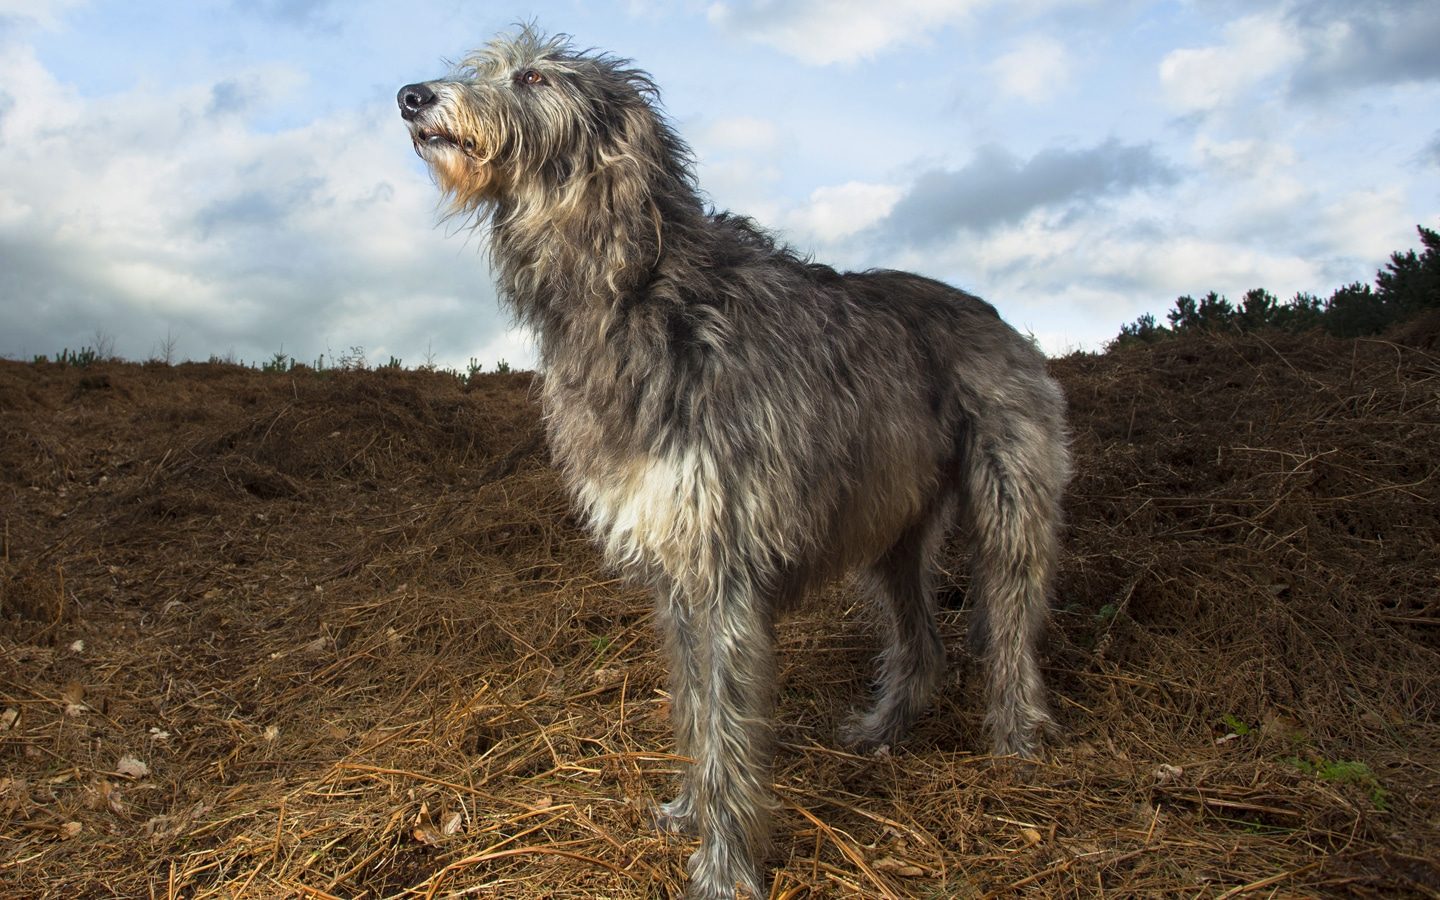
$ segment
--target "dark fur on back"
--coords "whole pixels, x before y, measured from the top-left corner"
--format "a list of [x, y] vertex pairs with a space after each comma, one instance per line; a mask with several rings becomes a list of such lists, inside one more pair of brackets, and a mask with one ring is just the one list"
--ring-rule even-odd
[[692, 898], [732, 898], [738, 885], [760, 898], [769, 826], [775, 615], [804, 590], [852, 568], [873, 597], [887, 633], [874, 702], [841, 735], [852, 746], [872, 748], [897, 742], [923, 710], [945, 666], [929, 579], [940, 542], [958, 514], [973, 545], [972, 640], [986, 664], [989, 731], [997, 754], [1032, 754], [1049, 719], [1035, 654], [1055, 558], [1060, 494], [1068, 476], [1061, 395], [1039, 352], [978, 298], [919, 275], [892, 271], [845, 273], [802, 260], [746, 219], [707, 211], [694, 183], [689, 152], [660, 114], [653, 83], [627, 63], [524, 30], [468, 57], [450, 77], [401, 89], [399, 100], [416, 146], [458, 212], [487, 223], [502, 294], [539, 337], [548, 430], [554, 456], [610, 561], [653, 586], [669, 658], [677, 747], [696, 760], [677, 799], [660, 809], [660, 824], [702, 837], [690, 864]]

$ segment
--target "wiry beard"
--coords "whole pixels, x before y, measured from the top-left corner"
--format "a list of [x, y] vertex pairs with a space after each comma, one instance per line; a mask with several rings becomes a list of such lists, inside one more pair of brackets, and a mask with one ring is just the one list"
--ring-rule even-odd
[[500, 136], [486, 133], [479, 120], [464, 113], [468, 106], [453, 96], [453, 88], [448, 91], [440, 87], [441, 102], [409, 124], [412, 140], [416, 153], [427, 162], [440, 190], [450, 215], [471, 216], [499, 199], [502, 167], [495, 162]]

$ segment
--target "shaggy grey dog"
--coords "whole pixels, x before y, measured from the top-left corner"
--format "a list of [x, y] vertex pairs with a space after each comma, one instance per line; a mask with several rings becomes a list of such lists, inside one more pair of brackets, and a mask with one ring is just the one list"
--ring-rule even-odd
[[709, 212], [696, 189], [690, 152], [659, 112], [655, 84], [627, 62], [523, 29], [466, 58], [444, 79], [404, 86], [397, 98], [417, 151], [427, 161], [454, 212], [488, 225], [494, 267], [507, 302], [537, 334], [544, 376], [543, 399], [553, 454], [609, 560], [654, 588], [670, 664], [673, 719], [678, 750], [694, 759], [678, 797], [658, 811], [661, 826], [701, 837], [688, 865], [691, 898], [734, 898], [738, 886], [760, 899], [772, 804], [770, 716], [776, 691], [774, 630], [777, 614], [804, 590], [856, 568], [887, 626], [875, 700], [841, 735], [854, 748], [875, 748], [899, 741], [924, 709], [945, 665], [929, 574], [942, 538], [957, 516], [973, 546], [972, 642], [988, 671], [988, 726], [995, 754], [1032, 754], [1049, 719], [1036, 655], [1055, 558], [1060, 496], [1068, 475], [1061, 394], [1035, 347], [974, 296], [917, 275], [885, 270], [843, 274], [799, 258], [745, 218]]

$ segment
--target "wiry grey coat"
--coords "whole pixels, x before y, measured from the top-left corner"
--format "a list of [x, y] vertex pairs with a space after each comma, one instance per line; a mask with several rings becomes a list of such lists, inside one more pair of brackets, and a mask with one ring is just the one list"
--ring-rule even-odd
[[544, 375], [543, 397], [553, 455], [610, 560], [654, 587], [669, 658], [677, 747], [695, 760], [678, 798], [660, 809], [661, 825], [701, 836], [689, 865], [692, 898], [734, 898], [736, 885], [764, 898], [762, 868], [769, 832], [772, 704], [776, 688], [773, 630], [777, 613], [802, 591], [849, 569], [858, 569], [887, 626], [875, 700], [841, 735], [851, 745], [869, 749], [898, 741], [926, 706], [945, 666], [929, 577], [939, 542], [958, 514], [973, 545], [972, 636], [988, 671], [988, 725], [996, 754], [1032, 754], [1049, 719], [1035, 653], [1056, 553], [1059, 499], [1068, 474], [1061, 395], [1038, 351], [980, 299], [935, 281], [899, 271], [840, 272], [801, 259], [744, 218], [708, 212], [697, 191], [688, 150], [659, 114], [652, 81], [622, 61], [525, 30], [471, 55], [447, 78], [404, 87], [397, 98], [416, 145], [456, 210], [486, 223], [503, 295], [538, 336]]

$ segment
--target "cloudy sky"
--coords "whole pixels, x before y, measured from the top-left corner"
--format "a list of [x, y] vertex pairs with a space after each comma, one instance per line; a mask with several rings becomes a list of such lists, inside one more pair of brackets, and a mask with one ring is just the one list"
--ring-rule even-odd
[[518, 20], [633, 59], [660, 83], [667, 112], [698, 154], [700, 180], [715, 206], [749, 213], [804, 251], [843, 268], [896, 267], [921, 271], [983, 295], [1051, 352], [1096, 348], [1143, 311], [1162, 313], [1179, 294], [1267, 287], [1283, 297], [1370, 278], [1392, 250], [1416, 246], [1415, 224], [1440, 225], [1440, 10], [1435, 0], [1202, 0], [1162, 3], [1115, 0], [738, 0], [726, 2], [345, 2], [281, 0], [175, 3], [0, 0], [0, 355], [24, 358], [110, 339], [121, 356], [148, 358], [170, 337], [176, 359], [227, 355], [254, 362], [280, 351], [308, 360], [362, 346], [370, 360], [462, 366], [469, 357], [527, 365], [535, 351], [497, 305], [478, 235], [437, 224], [434, 188], [412, 150], [393, 103], [399, 85], [440, 75], [451, 60]]

